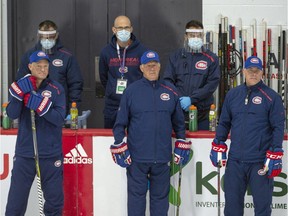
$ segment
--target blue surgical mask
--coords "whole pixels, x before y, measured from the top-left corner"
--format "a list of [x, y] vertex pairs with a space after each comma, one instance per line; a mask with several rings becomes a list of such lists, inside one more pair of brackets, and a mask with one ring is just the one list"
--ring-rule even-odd
[[191, 49], [196, 50], [200, 50], [203, 45], [203, 41], [202, 38], [199, 38], [195, 37], [193, 38], [189, 38], [188, 41], [188, 45]]
[[47, 49], [51, 49], [55, 44], [57, 42], [53, 39], [41, 39], [41, 41], [40, 42], [43, 48], [49, 50]]
[[122, 29], [124, 30], [118, 31], [117, 31], [116, 35], [118, 39], [122, 42], [126, 42], [130, 39], [131, 33], [129, 31]]

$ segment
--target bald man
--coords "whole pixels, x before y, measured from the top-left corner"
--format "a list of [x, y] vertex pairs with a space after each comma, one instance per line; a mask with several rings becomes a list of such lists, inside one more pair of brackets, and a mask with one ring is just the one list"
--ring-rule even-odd
[[103, 113], [104, 115], [104, 128], [113, 128], [116, 118], [117, 112], [123, 92], [133, 82], [140, 79], [143, 75], [139, 67], [140, 65], [140, 59], [143, 53], [147, 50], [133, 34], [133, 28], [130, 19], [126, 16], [121, 15], [115, 18], [113, 27], [112, 28], [113, 35], [110, 43], [103, 48], [100, 55], [99, 72], [101, 82], [105, 89], [105, 105]]

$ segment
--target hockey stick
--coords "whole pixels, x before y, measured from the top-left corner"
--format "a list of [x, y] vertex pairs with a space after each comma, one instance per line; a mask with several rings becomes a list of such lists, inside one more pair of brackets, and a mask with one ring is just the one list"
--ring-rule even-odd
[[263, 62], [263, 66], [264, 80], [267, 85], [267, 81], [266, 66], [266, 62], [267, 54], [266, 50], [267, 36], [267, 23], [264, 21], [262, 21], [262, 46]]
[[252, 41], [251, 46], [252, 44], [251, 53], [253, 56], [257, 56], [257, 23], [256, 19], [253, 19], [252, 24], [252, 33], [253, 31], [252, 36]]
[[[242, 58], [243, 59], [243, 35], [242, 24], [242, 20], [243, 19], [239, 18], [239, 51], [240, 55]], [[238, 83], [242, 84], [244, 82], [243, 79], [243, 75], [242, 70], [241, 68], [240, 75], [240, 82]]]
[[179, 216], [180, 204], [181, 188], [182, 172], [182, 161], [179, 165], [179, 172], [178, 187], [178, 199], [176, 212], [176, 216]]
[[[217, 199], [218, 197], [217, 201], [218, 205], [217, 204], [218, 212], [218, 216], [222, 215], [221, 214], [220, 207], [220, 200], [221, 202], [220, 196], [221, 184], [220, 171], [222, 164], [220, 160], [219, 160], [217, 168]], [[218, 158], [220, 155], [220, 158], [222, 153], [218, 152]]]
[[268, 31], [267, 36], [268, 37], [267, 40], [268, 38], [267, 45], [268, 54], [267, 69], [267, 81], [268, 81], [267, 83], [270, 88], [272, 86], [271, 75], [271, 49], [272, 43], [271, 45], [272, 41], [272, 30], [270, 29], [266, 30]]
[[41, 177], [40, 172], [39, 159], [37, 142], [36, 129], [35, 118], [35, 114], [34, 110], [31, 109], [30, 111], [31, 113], [31, 117], [32, 131], [33, 139], [34, 153], [36, 169], [36, 174], [37, 188], [38, 198], [39, 208], [39, 212], [40, 216], [44, 216], [43, 209], [43, 196], [41, 184]]
[[286, 32], [284, 29], [282, 32], [282, 54], [281, 52], [282, 56], [282, 73], [281, 77], [282, 79], [281, 96], [284, 103], [285, 105], [285, 73], [286, 67], [285, 69], [286, 63], [285, 64], [286, 52]]
[[281, 96], [283, 103], [284, 101], [284, 99], [281, 94], [282, 90], [282, 76], [281, 78], [282, 72], [282, 48], [281, 44], [282, 40], [281, 38], [282, 34], [282, 27], [280, 24], [278, 27], [278, 53], [277, 51], [278, 57], [278, 69], [277, 67], [278, 71], [278, 92]]

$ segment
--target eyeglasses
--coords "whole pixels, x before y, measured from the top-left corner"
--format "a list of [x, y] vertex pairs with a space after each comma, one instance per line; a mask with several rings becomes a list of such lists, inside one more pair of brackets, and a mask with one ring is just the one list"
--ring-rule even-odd
[[131, 28], [131, 26], [123, 26], [125, 27], [118, 26], [120, 27], [116, 27], [115, 26], [116, 30], [121, 31], [121, 30], [125, 30], [129, 31]]

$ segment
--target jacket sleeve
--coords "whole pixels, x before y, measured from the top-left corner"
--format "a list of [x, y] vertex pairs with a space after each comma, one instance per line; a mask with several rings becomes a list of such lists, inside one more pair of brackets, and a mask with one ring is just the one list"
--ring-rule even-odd
[[69, 60], [68, 66], [67, 69], [67, 77], [68, 95], [69, 107], [71, 107], [71, 103], [75, 101], [75, 103], [76, 101], [78, 106], [81, 101], [81, 94], [83, 90], [83, 79], [79, 65], [75, 57], [73, 56], [71, 56]]
[[212, 96], [219, 84], [220, 78], [220, 74], [219, 61], [217, 57], [215, 57], [211, 64], [209, 68], [209, 74], [208, 74], [206, 82], [204, 86], [198, 89], [195, 89], [191, 95], [190, 96], [192, 103], [200, 101]]
[[113, 128], [113, 133], [115, 141], [114, 144], [118, 144], [122, 142], [126, 134], [125, 133], [126, 128], [128, 127], [129, 121], [129, 107], [128, 102], [127, 89], [126, 90], [121, 99], [120, 105], [118, 110], [117, 112], [117, 116], [116, 121]]
[[231, 128], [231, 124], [232, 116], [229, 106], [229, 96], [230, 96], [229, 92], [228, 92], [225, 98], [222, 109], [221, 108], [221, 113], [219, 121], [219, 123], [216, 130], [216, 134], [215, 138], [216, 138], [220, 141], [226, 141], [229, 134]]
[[185, 125], [185, 120], [183, 112], [181, 107], [180, 104], [179, 98], [177, 97], [175, 109], [172, 115], [172, 121], [173, 129], [176, 135], [176, 138], [179, 139], [185, 139], [185, 134], [186, 130]]
[[9, 101], [8, 105], [6, 109], [7, 115], [12, 119], [16, 119], [20, 117], [23, 107], [23, 101], [20, 101], [14, 97], [10, 95], [9, 96]]
[[99, 66], [99, 74], [101, 82], [104, 88], [106, 89], [108, 78], [108, 73], [109, 69], [107, 61], [105, 57], [104, 51], [103, 49], [100, 55]]
[[173, 53], [171, 54], [170, 54], [167, 65], [166, 66], [163, 76], [163, 79], [168, 81], [173, 84], [175, 84], [175, 66], [173, 62], [176, 62], [175, 58], [175, 54]]
[[272, 149], [278, 148], [282, 148], [284, 135], [284, 130], [285, 114], [284, 107], [280, 95], [276, 95], [276, 96], [273, 101], [269, 114], [269, 121], [271, 126], [272, 132], [273, 130], [272, 137], [272, 144], [271, 142]]

